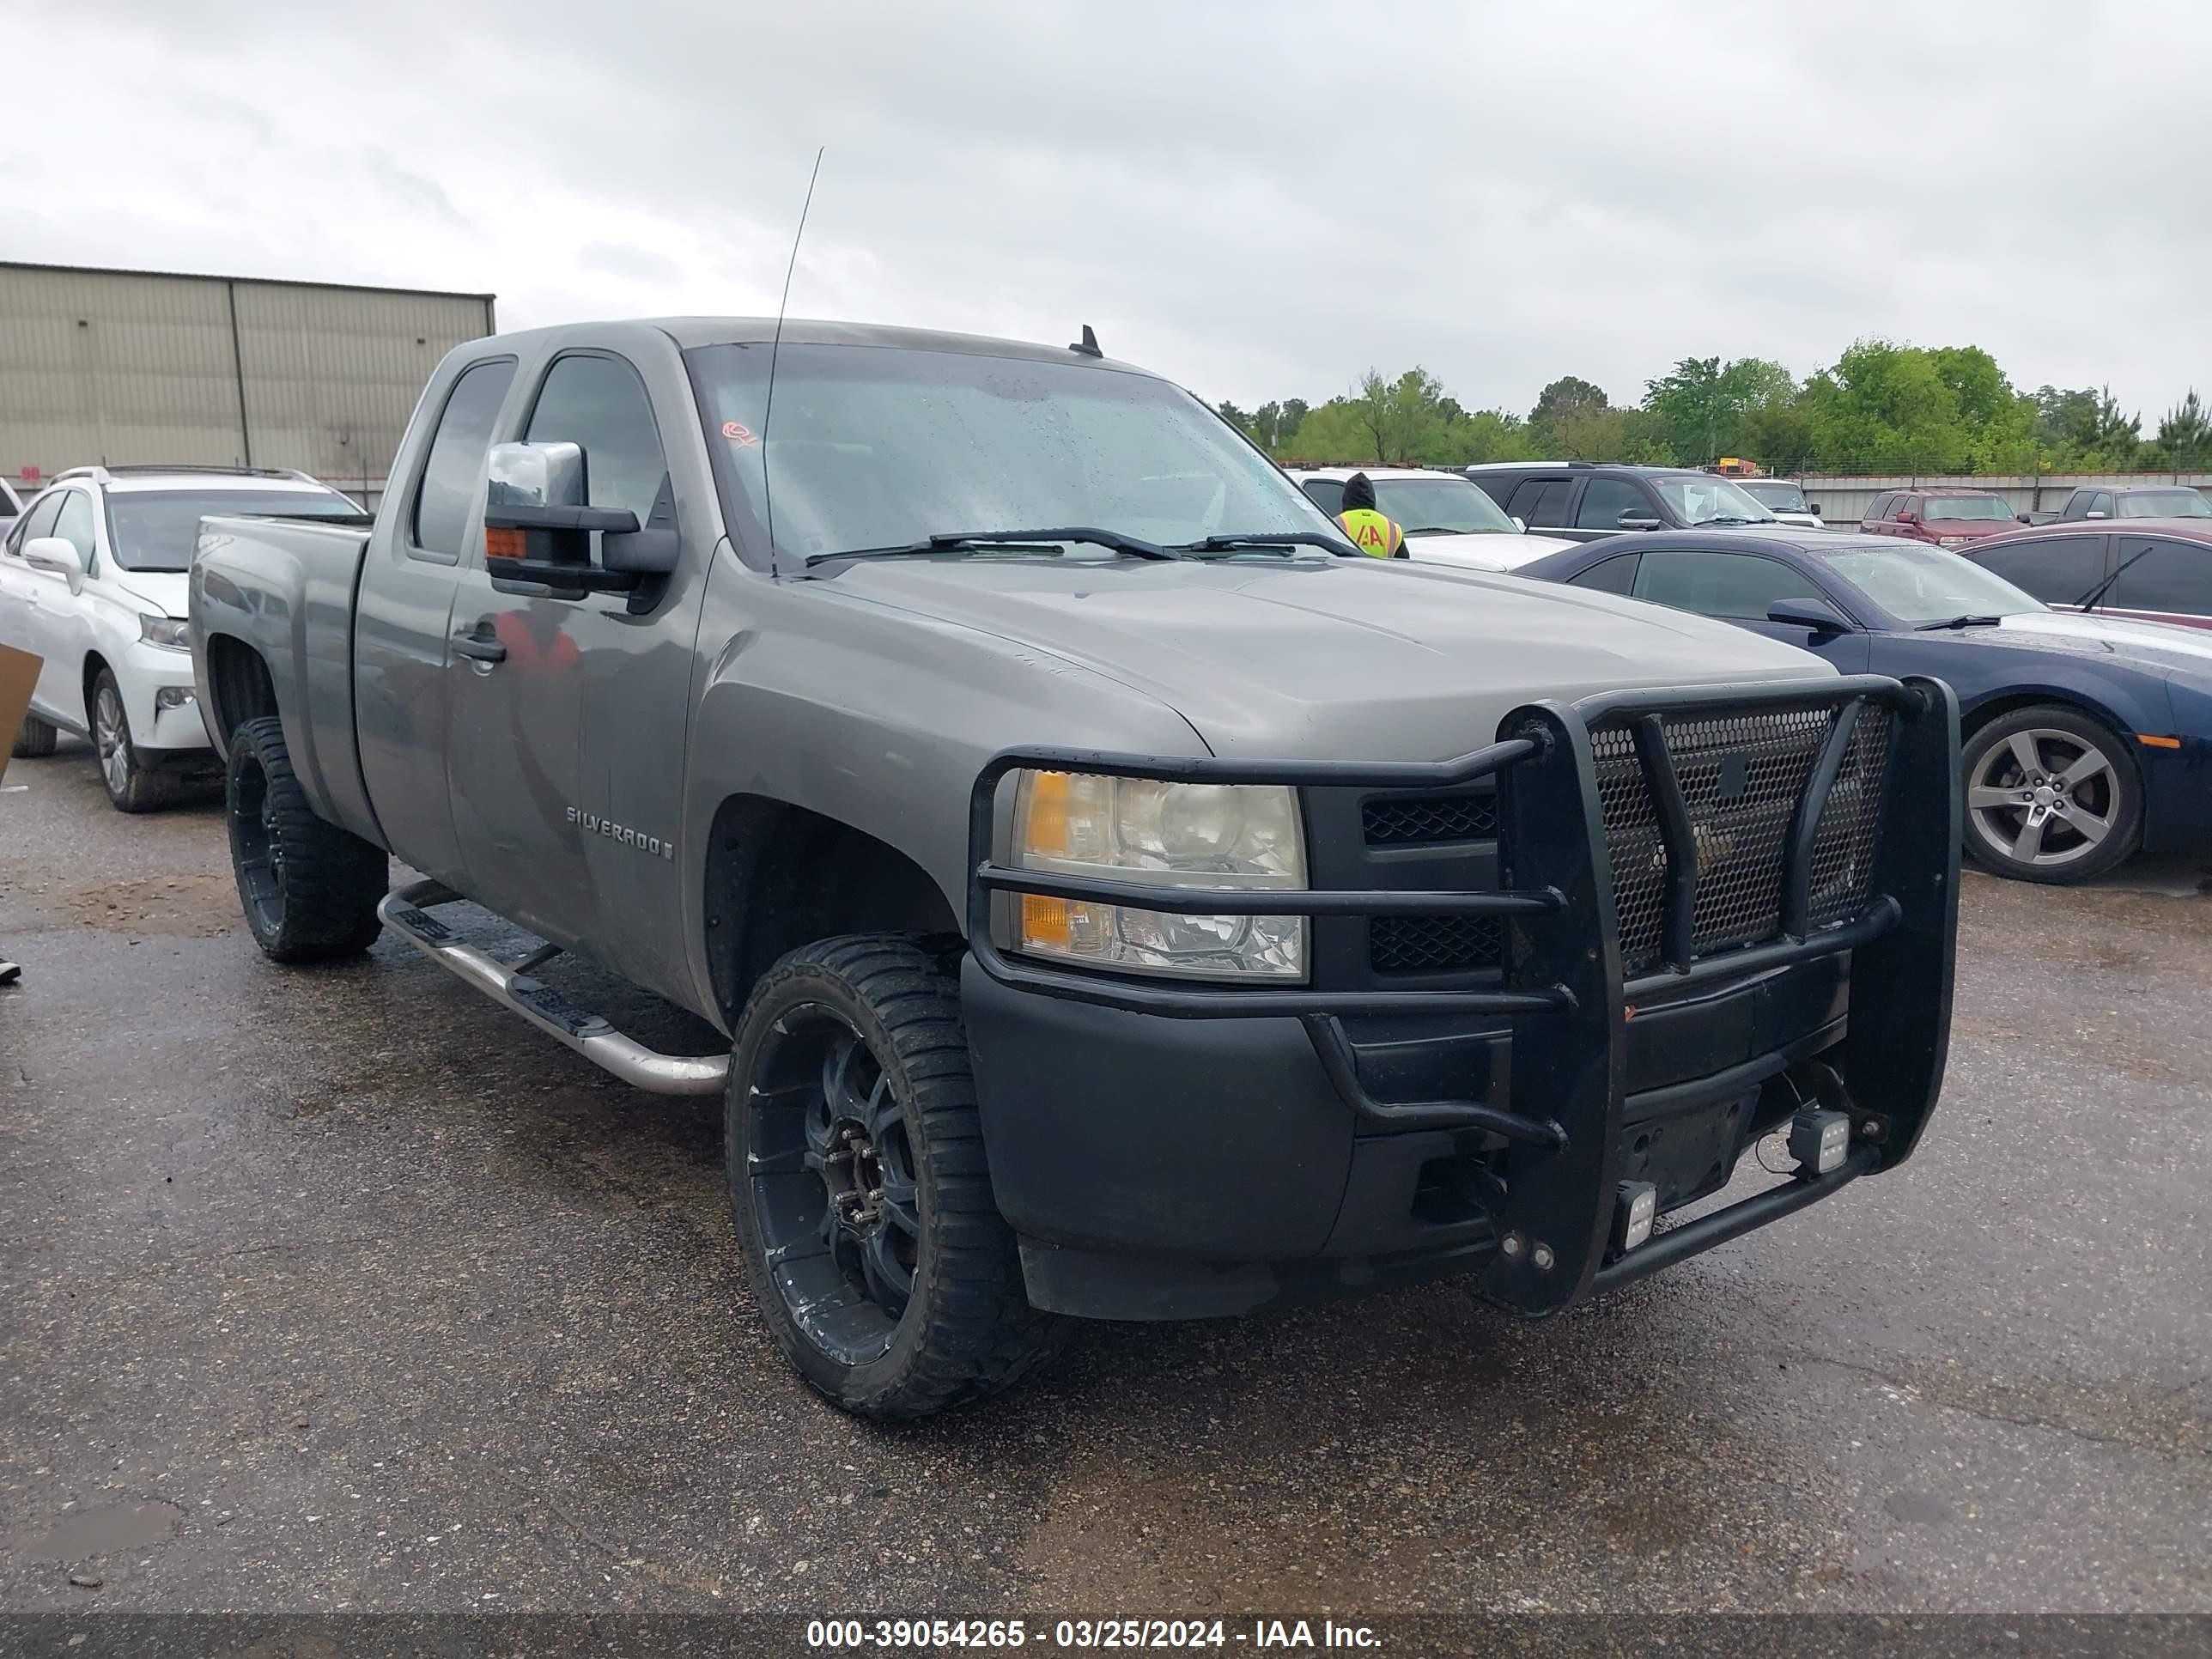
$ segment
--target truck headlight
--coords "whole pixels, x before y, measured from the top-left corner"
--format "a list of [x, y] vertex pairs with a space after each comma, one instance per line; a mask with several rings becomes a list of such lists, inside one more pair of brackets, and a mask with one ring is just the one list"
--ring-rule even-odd
[[142, 641], [156, 647], [183, 651], [190, 650], [187, 621], [142, 613], [139, 618]]
[[[1018, 774], [1012, 860], [1019, 867], [1096, 878], [1192, 888], [1304, 890], [1307, 878], [1296, 794], [1283, 786], [1174, 783], [1094, 775], [1029, 770]], [[1207, 978], [1255, 978], [1302, 981], [1306, 976], [1306, 927], [1304, 916], [1170, 914], [1103, 902], [1019, 894], [1012, 937], [1019, 951], [1121, 971]]]

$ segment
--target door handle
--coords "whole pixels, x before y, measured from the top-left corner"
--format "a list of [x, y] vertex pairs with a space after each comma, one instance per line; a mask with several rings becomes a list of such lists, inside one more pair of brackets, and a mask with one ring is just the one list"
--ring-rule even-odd
[[456, 635], [453, 641], [453, 648], [456, 653], [486, 665], [496, 665], [506, 660], [508, 654], [507, 647], [494, 639], [486, 639], [473, 632]]

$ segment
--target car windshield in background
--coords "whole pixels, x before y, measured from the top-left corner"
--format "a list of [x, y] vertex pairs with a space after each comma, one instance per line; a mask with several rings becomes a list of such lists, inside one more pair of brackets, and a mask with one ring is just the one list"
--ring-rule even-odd
[[366, 523], [362, 507], [343, 495], [322, 490], [233, 490], [216, 491], [111, 491], [107, 501], [116, 562], [126, 569], [149, 572], [185, 572], [191, 568], [201, 518], [212, 515], [275, 516]]
[[2170, 490], [2135, 492], [2118, 496], [2118, 516], [2124, 518], [2212, 518], [2212, 503], [2194, 489], [2179, 488]]
[[1794, 483], [1767, 480], [1742, 482], [1738, 487], [1770, 510], [1778, 512], [1805, 513], [1808, 510], [1802, 489]]
[[1994, 495], [1948, 495], [1928, 497], [1923, 520], [1929, 521], [1990, 521], [2013, 522], [2016, 511], [2002, 498]]
[[[1085, 526], [1171, 547], [1222, 535], [1340, 534], [1316, 507], [1218, 416], [1179, 387], [1153, 377], [1072, 362], [874, 346], [787, 345], [776, 364], [772, 429], [763, 445], [769, 347], [722, 344], [688, 352], [717, 467], [733, 519], [763, 520], [763, 462], [778, 550], [806, 556], [914, 544], [931, 537]], [[1061, 556], [1092, 562], [1118, 557], [1111, 548], [1071, 542]], [[1270, 547], [1264, 556], [1328, 558], [1323, 548]], [[983, 547], [961, 550], [962, 557], [1015, 556]], [[1205, 556], [1262, 556], [1256, 550], [1232, 550]]]
[[1772, 516], [1768, 508], [1728, 479], [1709, 475], [1659, 476], [1650, 480], [1669, 507], [1686, 524], [1695, 525], [1716, 522], [1770, 522]]
[[1915, 625], [1968, 616], [1997, 617], [2046, 611], [2047, 607], [2027, 593], [1955, 554], [1935, 547], [1901, 541], [1893, 547], [1823, 554], [1828, 566], [1883, 610], [1904, 623]]
[[1437, 533], [1517, 533], [1509, 516], [1486, 492], [1468, 480], [1375, 477], [1374, 482], [1378, 509], [1400, 525], [1408, 534]]

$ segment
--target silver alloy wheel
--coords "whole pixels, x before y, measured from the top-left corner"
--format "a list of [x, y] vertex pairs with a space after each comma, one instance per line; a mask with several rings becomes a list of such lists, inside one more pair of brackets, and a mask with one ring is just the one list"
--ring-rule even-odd
[[111, 793], [119, 798], [128, 791], [131, 769], [126, 723], [119, 696], [112, 682], [101, 684], [95, 698], [94, 721], [95, 744], [105, 781]]
[[2109, 756], [2077, 733], [2048, 727], [2019, 731], [1986, 752], [1967, 782], [1967, 813], [1976, 833], [1991, 850], [2018, 863], [2046, 868], [2065, 866], [2087, 857], [2106, 840], [2114, 827], [2119, 806], [2118, 778]]

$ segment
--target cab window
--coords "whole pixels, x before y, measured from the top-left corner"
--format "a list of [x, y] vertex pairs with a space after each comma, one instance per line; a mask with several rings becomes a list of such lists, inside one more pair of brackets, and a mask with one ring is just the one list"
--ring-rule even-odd
[[1309, 498], [1326, 514], [1334, 518], [1341, 512], [1345, 485], [1342, 481], [1322, 478], [1310, 478], [1300, 486]]
[[2114, 608], [2188, 615], [2212, 615], [2212, 547], [2161, 539], [2122, 538], [2119, 551], [2119, 573], [2104, 604]]
[[460, 374], [448, 394], [416, 489], [412, 514], [412, 556], [445, 563], [456, 562], [469, 536], [469, 514], [482, 477], [495, 421], [517, 368], [513, 358], [477, 362]]
[[35, 501], [19, 521], [9, 538], [8, 545], [10, 552], [20, 556], [24, 544], [29, 540], [53, 534], [52, 526], [62, 503], [60, 491], [45, 495]]
[[541, 388], [525, 435], [532, 442], [572, 441], [584, 450], [587, 502], [593, 507], [629, 510], [644, 527], [663, 489], [668, 469], [645, 388], [635, 369], [622, 359], [594, 354], [575, 354], [556, 360]]
[[95, 572], [96, 538], [93, 506], [90, 495], [80, 489], [67, 491], [50, 533], [70, 542], [76, 550], [88, 574]]
[[1977, 550], [1972, 561], [2046, 604], [2065, 605], [2078, 604], [2106, 574], [2106, 538], [2095, 535], [2033, 538]]
[[1641, 554], [1632, 552], [1615, 555], [1602, 560], [1570, 579], [1569, 585], [1623, 595], [1632, 594]]
[[1530, 527], [1563, 526], [1571, 481], [1564, 479], [1527, 479], [1516, 489], [1507, 510], [1510, 516], [1517, 517]]
[[1824, 599], [1814, 582], [1790, 566], [1762, 556], [1693, 550], [1667, 550], [1644, 556], [1632, 589], [1635, 597], [1723, 619], [1764, 621], [1772, 604], [1785, 599]]
[[1591, 479], [1586, 485], [1574, 520], [1577, 528], [1620, 529], [1620, 520], [1624, 516], [1655, 519], [1660, 517], [1634, 483], [1616, 478], [1601, 477]]

